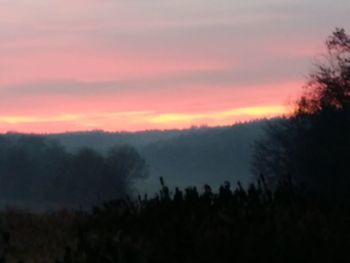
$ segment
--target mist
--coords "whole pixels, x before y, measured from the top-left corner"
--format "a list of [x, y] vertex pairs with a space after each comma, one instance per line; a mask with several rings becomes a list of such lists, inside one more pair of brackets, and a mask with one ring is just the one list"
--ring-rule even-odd
[[134, 181], [135, 192], [152, 194], [159, 190], [159, 177], [163, 177], [169, 185], [183, 187], [190, 185], [201, 187], [205, 184], [210, 184], [215, 188], [225, 181], [235, 183], [239, 182], [246, 184], [252, 180], [251, 163], [254, 141], [260, 138], [263, 134], [263, 128], [266, 124], [266, 120], [256, 121], [221, 127], [194, 127], [189, 129], [181, 130], [147, 131], [131, 133], [127, 132], [109, 133], [101, 131], [57, 134], [46, 136], [58, 141], [70, 151], [74, 152], [81, 147], [87, 146], [101, 153], [106, 152], [111, 145], [122, 145], [127, 144], [135, 148], [146, 161], [149, 169], [149, 175], [146, 179]]

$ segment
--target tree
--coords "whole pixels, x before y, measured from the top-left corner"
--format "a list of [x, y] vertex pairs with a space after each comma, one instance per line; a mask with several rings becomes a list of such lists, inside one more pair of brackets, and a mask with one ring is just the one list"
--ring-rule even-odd
[[131, 187], [134, 179], [147, 177], [148, 172], [146, 162], [135, 149], [129, 146], [113, 147], [105, 154], [100, 153], [93, 149], [87, 147], [81, 148], [76, 152], [68, 152], [60, 143], [38, 135], [0, 135], [0, 199], [5, 199], [11, 201], [24, 201], [42, 208], [44, 204], [87, 207], [94, 204], [131, 194]]
[[120, 197], [124, 195], [129, 194], [132, 187], [133, 181], [136, 179], [145, 179], [148, 175], [148, 167], [145, 160], [143, 158], [136, 150], [136, 149], [130, 146], [125, 145], [123, 146], [110, 148], [105, 159], [104, 169], [103, 174], [105, 179], [102, 181], [104, 192], [104, 196], [110, 199]]
[[272, 183], [286, 176], [290, 176], [299, 183], [303, 183], [312, 190], [334, 193], [344, 193], [348, 191], [350, 184], [350, 178], [347, 174], [349, 168], [348, 157], [350, 146], [350, 36], [346, 34], [345, 30], [337, 28], [326, 41], [327, 53], [325, 57], [325, 61], [318, 64], [314, 72], [310, 74], [309, 80], [306, 84], [304, 92], [295, 104], [295, 110], [290, 116], [271, 122], [266, 129], [266, 137], [256, 143], [253, 166], [256, 173], [262, 173], [269, 178]]
[[146, 177], [148, 172], [146, 162], [133, 147], [127, 146], [122, 146], [118, 147], [112, 147], [106, 154], [106, 156], [100, 154], [94, 150], [89, 148], [82, 148], [77, 153], [72, 156], [72, 160], [70, 168], [71, 173], [67, 186], [69, 195], [69, 199], [77, 201], [79, 205], [90, 205], [113, 199], [120, 198], [131, 193], [130, 188], [132, 184], [133, 180]]

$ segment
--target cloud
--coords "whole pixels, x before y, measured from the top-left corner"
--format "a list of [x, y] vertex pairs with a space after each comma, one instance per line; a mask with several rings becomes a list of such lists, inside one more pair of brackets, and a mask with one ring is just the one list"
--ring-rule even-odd
[[[312, 66], [313, 58], [322, 52], [324, 39], [337, 26], [346, 26], [350, 24], [350, 6], [347, 0], [254, 0], [250, 1], [236, 0], [179, 0], [175, 1], [153, 0], [145, 1], [125, 0], [2, 0], [0, 5], [0, 116], [26, 130], [35, 129], [76, 129], [83, 126], [110, 125], [106, 122], [97, 121], [94, 116], [114, 112], [152, 112], [173, 121], [167, 127], [180, 125], [174, 118], [187, 119], [197, 116], [199, 121], [217, 124], [224, 120], [205, 115], [212, 112], [219, 116], [235, 108], [253, 108], [261, 105], [279, 111], [274, 105], [279, 105], [298, 92]], [[123, 120], [130, 129], [141, 128], [152, 123], [130, 123]], [[79, 119], [78, 124], [73, 124], [73, 115]], [[6, 130], [9, 126], [0, 125], [0, 130]], [[252, 114], [241, 114], [247, 118], [253, 118]]]

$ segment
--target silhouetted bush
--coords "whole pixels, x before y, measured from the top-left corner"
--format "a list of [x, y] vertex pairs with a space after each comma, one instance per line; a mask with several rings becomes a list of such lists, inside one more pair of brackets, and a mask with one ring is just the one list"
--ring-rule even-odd
[[244, 188], [238, 183], [234, 188], [227, 181], [215, 192], [208, 184], [199, 190], [192, 186], [182, 191], [176, 187], [173, 193], [162, 180], [160, 193], [151, 198], [141, 196], [135, 200], [127, 198], [116, 199], [95, 207], [90, 211], [62, 211], [34, 214], [23, 211], [9, 210], [0, 213], [0, 259], [4, 262], [59, 262], [63, 263], [152, 262], [249, 262], [256, 261], [279, 262], [346, 262], [350, 260], [348, 249], [350, 242], [350, 204], [346, 202], [324, 200], [297, 186], [289, 179], [281, 180], [274, 189], [269, 189], [262, 176], [257, 183]]
[[350, 215], [349, 206], [341, 203], [329, 203], [309, 195], [301, 188], [296, 186], [289, 180], [280, 181], [277, 188], [270, 190], [262, 180], [245, 189], [239, 184], [234, 188], [227, 182], [220, 187], [218, 193], [214, 193], [207, 184], [201, 192], [194, 187], [190, 187], [182, 191], [177, 188], [172, 194], [161, 178], [161, 192], [152, 199], [138, 197], [137, 202], [126, 199], [116, 200], [94, 208], [92, 214], [87, 214], [80, 225], [76, 244], [66, 251], [67, 262], [210, 262], [236, 262], [259, 260], [271, 262], [330, 262], [350, 259], [346, 249], [350, 244], [348, 236], [350, 229], [348, 222]]

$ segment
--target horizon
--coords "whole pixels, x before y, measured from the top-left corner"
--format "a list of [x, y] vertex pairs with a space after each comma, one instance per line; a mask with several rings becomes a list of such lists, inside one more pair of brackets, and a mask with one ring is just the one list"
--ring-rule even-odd
[[234, 127], [236, 126], [247, 125], [260, 122], [266, 122], [282, 118], [289, 117], [286, 115], [282, 115], [280, 116], [266, 117], [254, 119], [244, 120], [229, 124], [217, 125], [210, 126], [205, 124], [201, 125], [194, 125], [182, 128], [154, 129], [134, 130], [136, 131], [124, 130], [110, 130], [112, 131], [100, 129], [82, 130], [67, 131], [57, 132], [23, 132], [11, 130], [4, 132], [0, 132], [0, 136], [7, 135], [18, 135], [41, 136], [45, 136], [71, 134], [97, 133], [116, 134], [135, 134], [144, 133], [161, 132], [159, 133], [166, 132], [174, 132], [178, 131], [180, 132], [193, 130], [210, 129], [222, 129]]
[[193, 126], [225, 126], [256, 119], [278, 117], [289, 113], [290, 103], [300, 94], [315, 61], [323, 54], [326, 37], [336, 26], [346, 26], [350, 24], [349, 12], [350, 7], [345, 0], [299, 1], [254, 0], [249, 2], [221, 0], [217, 2], [198, 0], [167, 2], [155, 0], [145, 2], [135, 1], [105, 1], [87, 0], [82, 7], [82, 1], [67, 2], [56, 0], [14, 0], [0, 3], [0, 52], [2, 56], [0, 63], [0, 134], [12, 131], [19, 133], [52, 134], [93, 130], [133, 132], [152, 130], [188, 129]]

